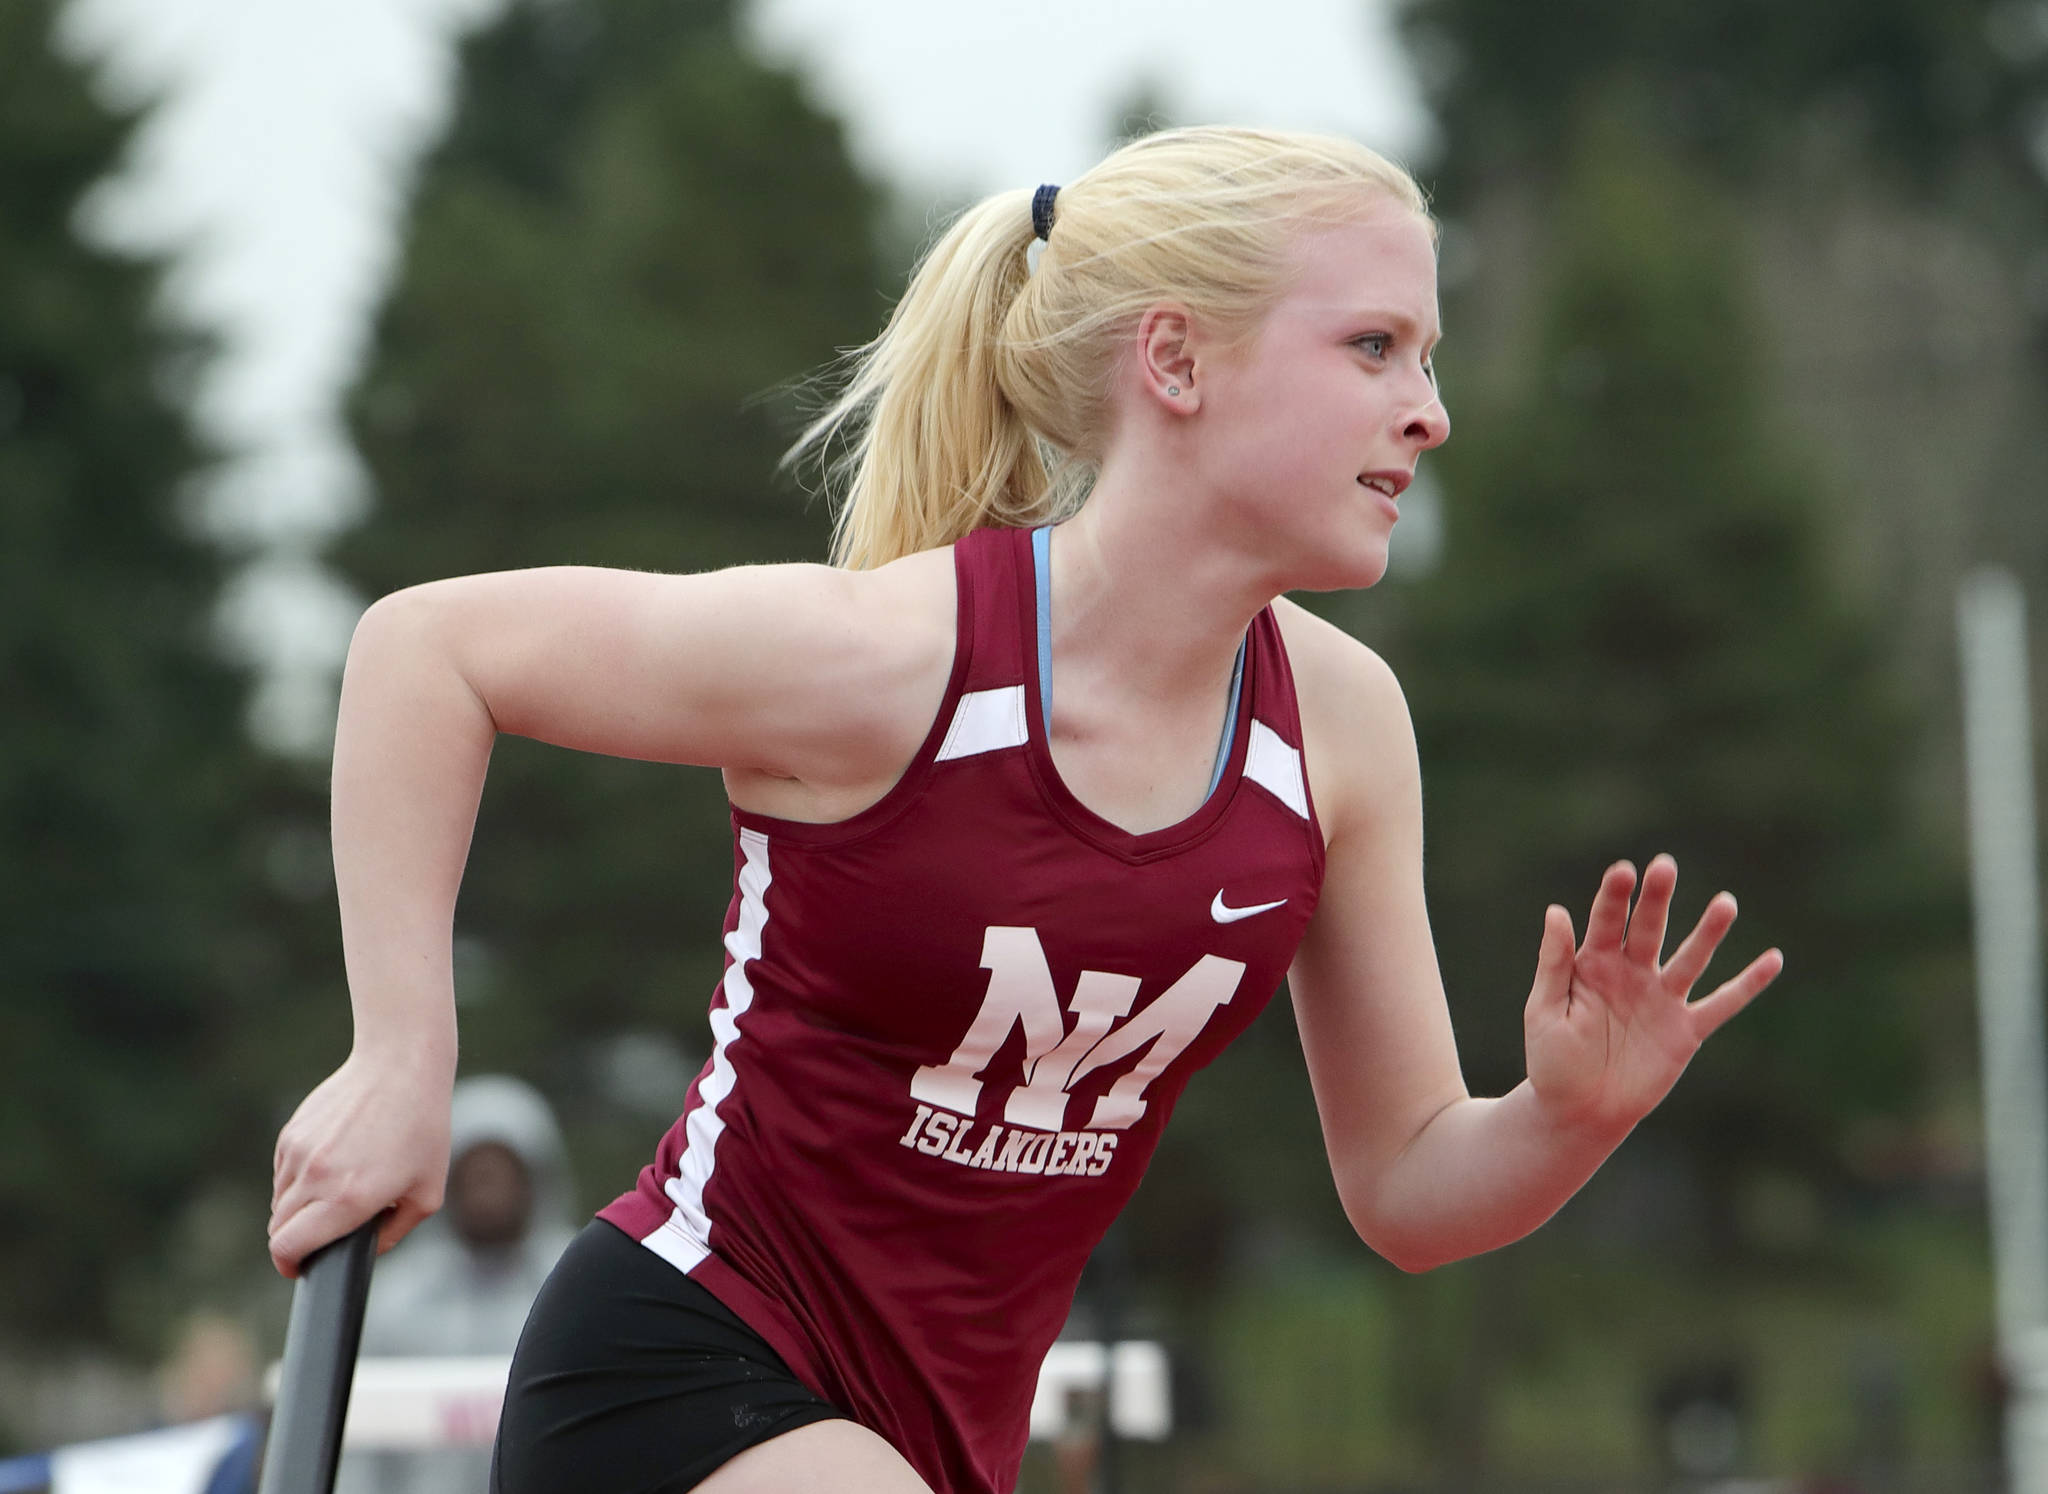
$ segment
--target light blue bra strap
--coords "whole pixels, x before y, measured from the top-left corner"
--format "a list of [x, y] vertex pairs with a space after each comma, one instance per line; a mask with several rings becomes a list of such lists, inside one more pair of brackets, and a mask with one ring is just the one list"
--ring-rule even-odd
[[1045, 738], [1050, 741], [1052, 694], [1050, 619], [1050, 525], [1036, 528], [1032, 534], [1036, 604], [1037, 661]]
[[1227, 714], [1208, 793], [1213, 794], [1221, 781], [1232, 751], [1236, 720], [1238, 714], [1246, 653], [1247, 639], [1241, 639], [1234, 666]]
[[[1036, 608], [1037, 662], [1045, 737], [1050, 742], [1052, 694], [1050, 619], [1050, 526], [1041, 526], [1032, 532]], [[1220, 783], [1232, 752], [1248, 640], [1241, 640], [1234, 665], [1227, 712], [1208, 791], [1212, 795]]]

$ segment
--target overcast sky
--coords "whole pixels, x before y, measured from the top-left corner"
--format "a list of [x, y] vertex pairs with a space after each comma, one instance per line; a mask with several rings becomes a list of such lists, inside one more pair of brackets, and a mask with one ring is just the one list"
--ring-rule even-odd
[[[334, 414], [392, 257], [408, 167], [446, 116], [455, 33], [498, 9], [499, 0], [69, 0], [59, 35], [118, 98], [160, 97], [127, 170], [90, 203], [89, 225], [118, 242], [183, 250], [171, 293], [179, 313], [224, 335], [230, 354], [200, 393], [206, 425], [237, 457], [201, 504], [214, 528], [262, 548], [230, 602], [229, 624], [274, 674], [324, 670], [353, 601], [322, 582], [312, 552], [368, 498]], [[846, 119], [855, 155], [875, 174], [933, 198], [1067, 179], [1095, 161], [1110, 114], [1146, 79], [1178, 122], [1226, 121], [1341, 130], [1403, 157], [1425, 149], [1429, 124], [1393, 32], [1391, 0], [753, 0], [748, 31], [764, 54], [800, 66], [820, 101]]]

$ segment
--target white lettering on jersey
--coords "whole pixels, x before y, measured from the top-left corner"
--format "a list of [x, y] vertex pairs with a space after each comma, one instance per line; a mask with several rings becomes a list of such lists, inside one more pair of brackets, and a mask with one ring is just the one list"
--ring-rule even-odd
[[994, 1163], [996, 1154], [995, 1150], [996, 1142], [1004, 1131], [1004, 1127], [998, 1125], [991, 1128], [969, 1160], [969, 1165], [985, 1169], [991, 1167]]
[[1100, 1177], [1108, 1171], [1119, 1137], [1113, 1132], [1063, 1131], [1051, 1133], [1014, 1129], [993, 1123], [970, 1151], [968, 1141], [977, 1122], [935, 1111], [920, 1104], [918, 1116], [898, 1144], [946, 1161], [974, 1169], [1051, 1176]]
[[[983, 1004], [958, 1048], [944, 1065], [919, 1067], [910, 1083], [911, 1099], [958, 1116], [973, 1116], [980, 1098], [983, 1073], [1016, 1027], [1024, 1029], [1023, 1083], [1010, 1092], [1003, 1109], [1009, 1125], [1047, 1133], [1061, 1132], [1070, 1087], [1092, 1071], [1146, 1049], [1139, 1061], [1098, 1100], [1090, 1128], [1126, 1128], [1145, 1115], [1144, 1091], [1198, 1036], [1216, 1009], [1232, 1000], [1245, 968], [1243, 963], [1208, 954], [1133, 1019], [1112, 1031], [1114, 1022], [1128, 1015], [1141, 983], [1137, 977], [1100, 971], [1082, 971], [1069, 1006], [1076, 1021], [1067, 1029], [1041, 942], [1035, 929], [992, 925], [985, 932], [981, 966], [991, 974]], [[942, 1116], [914, 1121], [903, 1142], [936, 1156], [946, 1145], [927, 1146]], [[1064, 1155], [1056, 1169], [1043, 1152], [1013, 1170], [1069, 1172]], [[1002, 1167], [1013, 1154], [1008, 1143], [993, 1165]]]
[[1008, 1122], [1044, 1131], [1058, 1131], [1064, 1122], [1068, 1088], [1077, 1066], [1108, 1032], [1114, 1020], [1127, 1014], [1141, 984], [1136, 977], [1085, 970], [1078, 979], [1071, 1007], [1076, 1017], [1075, 1025], [1056, 1049], [1026, 1066], [1027, 1085], [1012, 1092], [1003, 1111]]
[[978, 1015], [947, 1065], [919, 1067], [911, 1082], [911, 1098], [961, 1114], [973, 1115], [981, 1092], [980, 1074], [1016, 1025], [1024, 1027], [1026, 1070], [1061, 1043], [1066, 1029], [1042, 946], [1034, 929], [992, 926], [985, 931], [981, 967], [991, 972], [988, 990]]
[[929, 1155], [941, 1155], [946, 1149], [947, 1144], [952, 1138], [955, 1127], [961, 1123], [960, 1117], [940, 1112], [932, 1115], [928, 1120], [924, 1134], [915, 1140], [916, 1149]]
[[913, 1145], [919, 1132], [932, 1112], [932, 1106], [920, 1103], [915, 1117], [909, 1129], [900, 1140], [899, 1144], [907, 1147]]
[[1145, 1112], [1143, 1092], [1156, 1077], [1197, 1038], [1215, 1010], [1232, 999], [1245, 967], [1242, 963], [1207, 954], [1190, 970], [1132, 1020], [1094, 1046], [1073, 1072], [1073, 1082], [1150, 1044], [1149, 1051], [1100, 1098], [1087, 1125], [1122, 1129], [1136, 1122]]

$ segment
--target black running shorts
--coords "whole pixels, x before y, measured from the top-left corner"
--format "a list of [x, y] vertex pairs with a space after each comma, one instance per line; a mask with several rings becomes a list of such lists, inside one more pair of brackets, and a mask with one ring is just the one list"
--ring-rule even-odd
[[803, 1425], [846, 1415], [799, 1382], [775, 1351], [705, 1288], [601, 1219], [588, 1225], [564, 1252], [537, 1297], [514, 1354], [493, 1461], [491, 1494], [682, 1494], [746, 1449]]

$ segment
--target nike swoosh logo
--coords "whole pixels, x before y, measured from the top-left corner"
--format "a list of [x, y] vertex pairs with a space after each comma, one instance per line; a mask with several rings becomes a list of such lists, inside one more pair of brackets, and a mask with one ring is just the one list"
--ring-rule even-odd
[[1212, 902], [1210, 910], [1212, 918], [1219, 923], [1230, 923], [1283, 906], [1289, 900], [1284, 898], [1275, 901], [1235, 908], [1227, 906], [1223, 900], [1223, 894], [1220, 889]]

